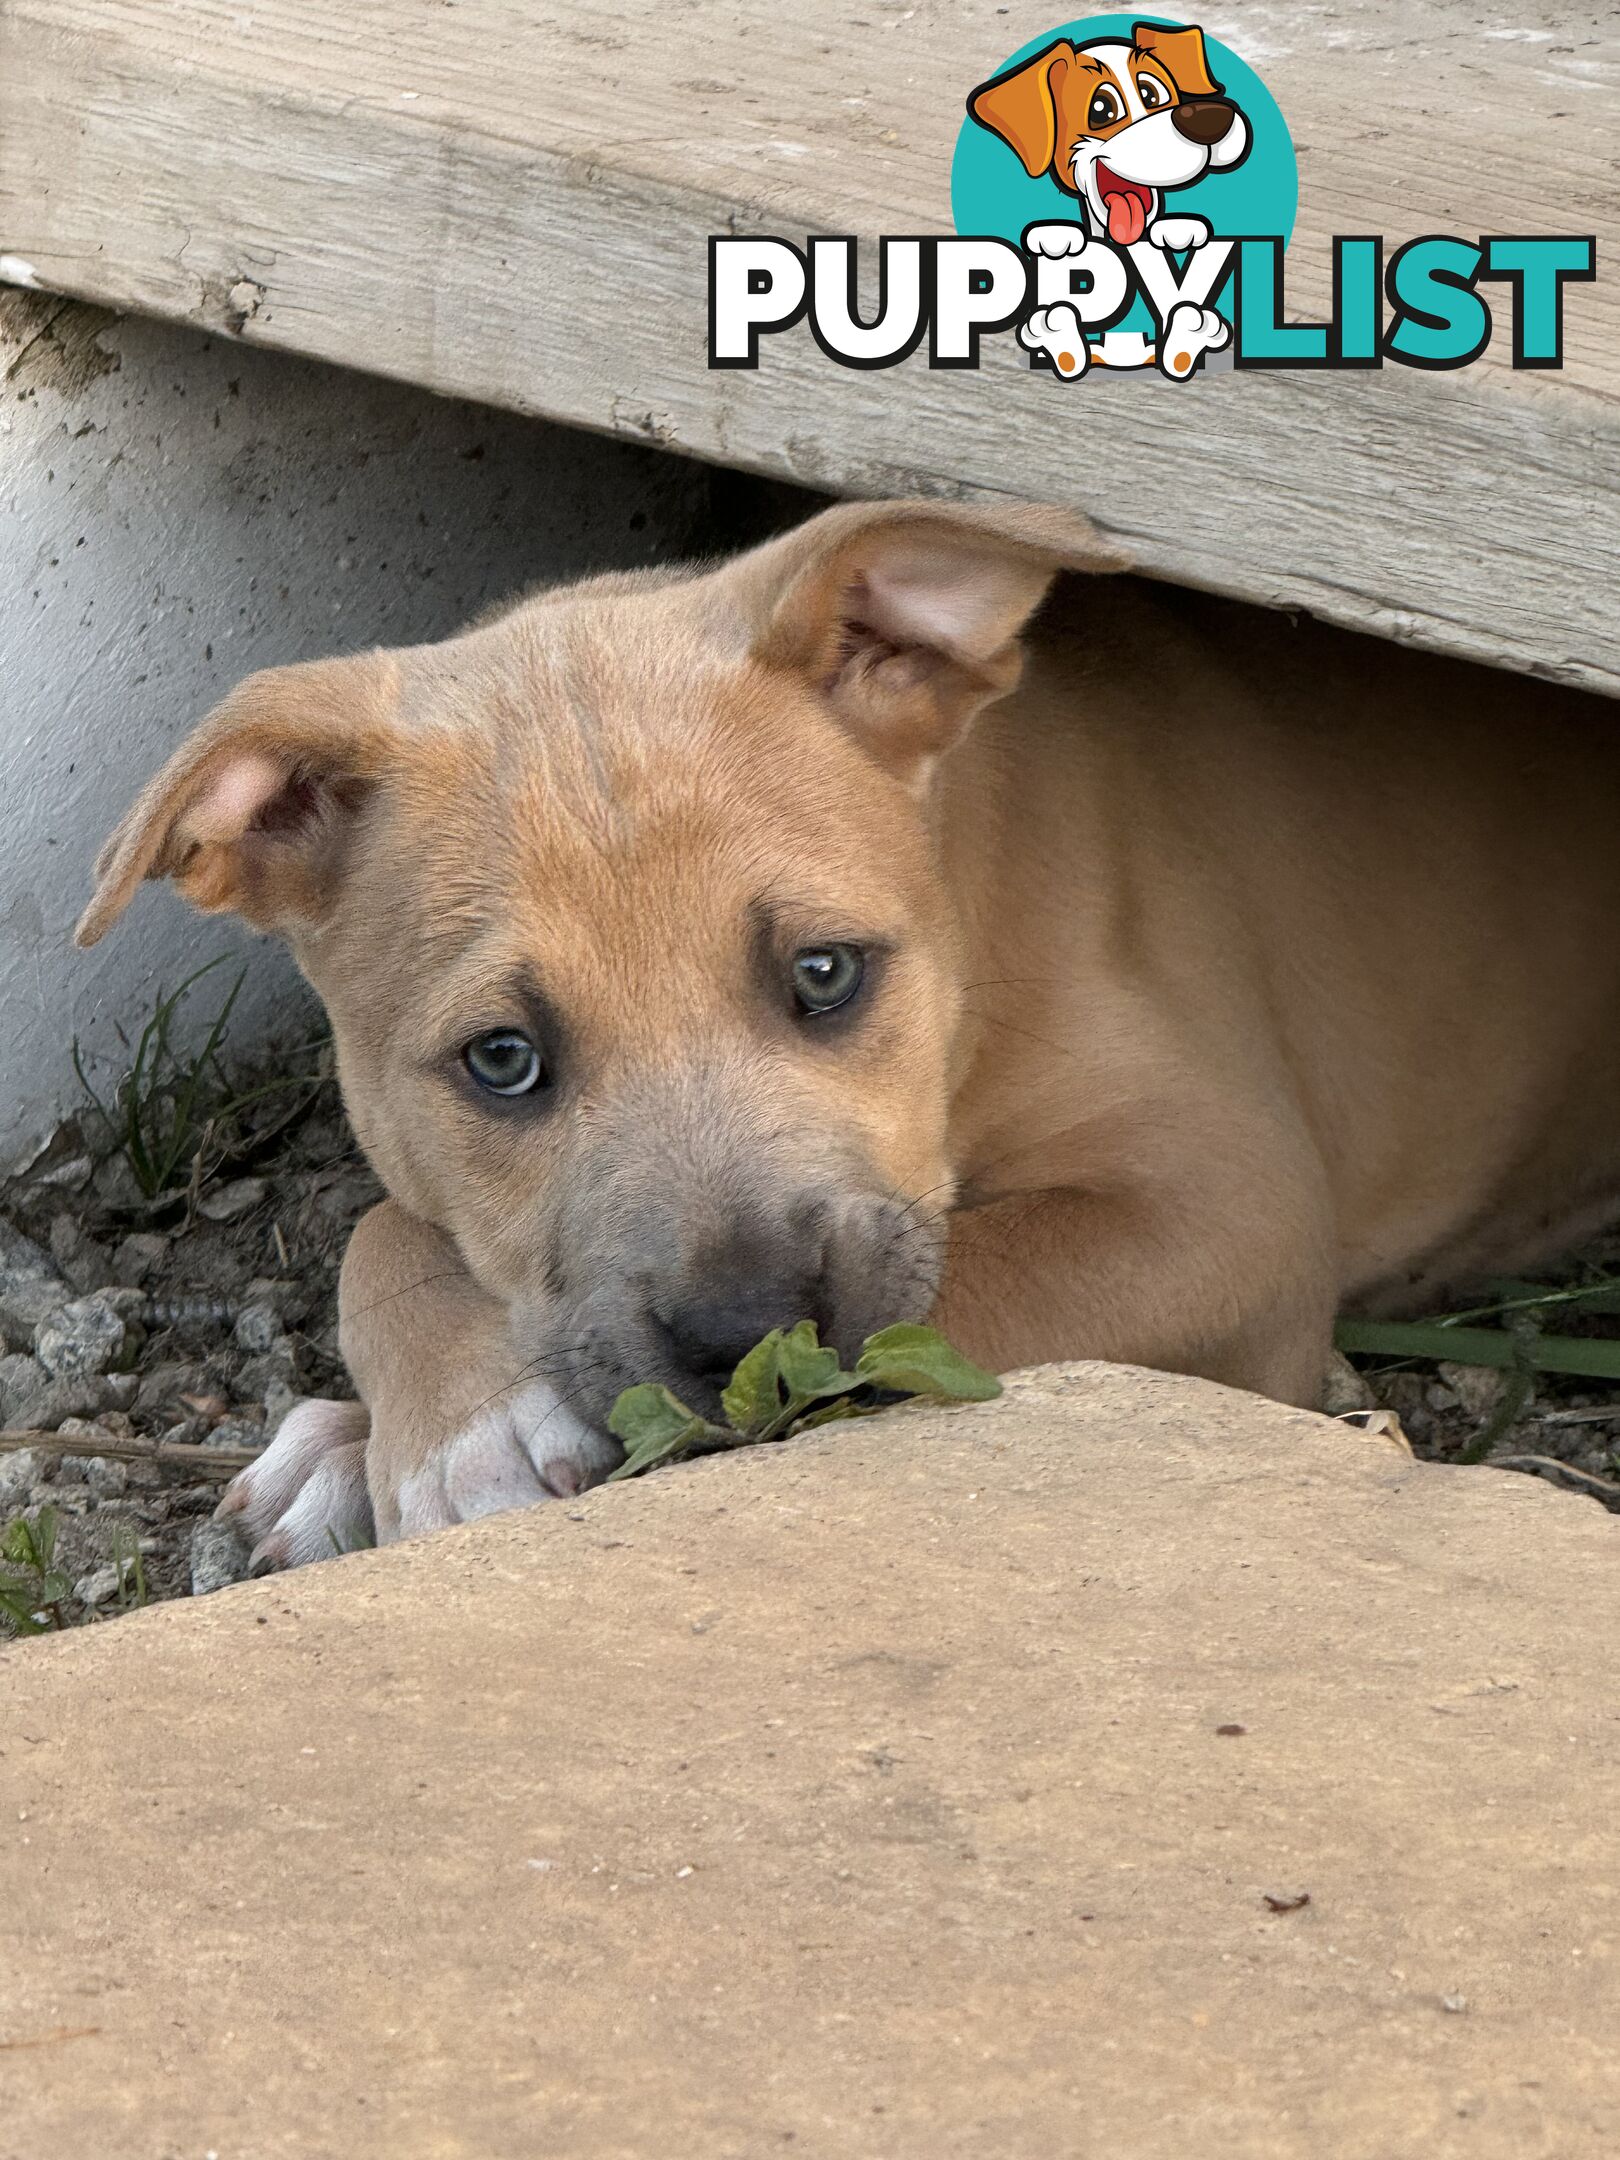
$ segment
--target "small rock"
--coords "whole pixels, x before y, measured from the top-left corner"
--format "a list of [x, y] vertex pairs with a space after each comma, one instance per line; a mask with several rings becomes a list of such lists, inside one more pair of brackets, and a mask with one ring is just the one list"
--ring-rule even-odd
[[68, 1292], [68, 1286], [54, 1279], [21, 1282], [0, 1293], [0, 1323], [9, 1339], [15, 1338], [21, 1345], [31, 1345], [34, 1331], [40, 1321], [59, 1310]]
[[8, 1428], [54, 1432], [66, 1418], [95, 1417], [106, 1409], [128, 1409], [135, 1392], [135, 1375], [93, 1376], [80, 1380], [51, 1379], [33, 1359], [9, 1357], [0, 1361], [0, 1415]]
[[19, 1414], [19, 1406], [40, 1392], [48, 1383], [47, 1375], [31, 1356], [23, 1353], [12, 1353], [0, 1359], [0, 1424], [13, 1428], [28, 1426], [31, 1421]]
[[8, 1514], [29, 1504], [33, 1487], [46, 1480], [54, 1465], [49, 1457], [36, 1449], [25, 1449], [0, 1454], [0, 1513]]
[[34, 1350], [37, 1360], [55, 1380], [82, 1380], [110, 1372], [125, 1363], [131, 1351], [130, 1333], [124, 1318], [105, 1297], [94, 1295], [71, 1302], [40, 1323], [35, 1333]]
[[76, 1120], [68, 1119], [22, 1168], [21, 1175], [32, 1186], [63, 1190], [79, 1190], [90, 1180], [94, 1161], [85, 1144], [81, 1128]]
[[222, 1223], [238, 1220], [263, 1202], [268, 1191], [267, 1181], [259, 1177], [245, 1177], [231, 1181], [204, 1194], [197, 1203], [197, 1213], [211, 1222]]
[[[197, 1365], [188, 1361], [169, 1361], [154, 1366], [139, 1377], [134, 1408], [141, 1414], [161, 1413], [181, 1404], [187, 1393], [195, 1390], [200, 1376]], [[221, 1408], [225, 1408], [224, 1399], [220, 1397]]]
[[1489, 1418], [1499, 1404], [1508, 1375], [1493, 1368], [1469, 1366], [1446, 1362], [1437, 1366], [1438, 1374], [1470, 1417], [1482, 1422]]
[[303, 1378], [302, 1346], [297, 1338], [280, 1336], [265, 1355], [245, 1360], [236, 1377], [235, 1390], [238, 1399], [264, 1402], [274, 1386], [297, 1389]]
[[255, 1414], [256, 1406], [246, 1406], [216, 1424], [208, 1435], [207, 1444], [211, 1446], [257, 1449], [264, 1445], [265, 1431], [261, 1416]]
[[284, 1278], [257, 1277], [247, 1283], [244, 1295], [247, 1302], [268, 1304], [285, 1318], [307, 1310], [311, 1301], [310, 1290], [306, 1284]]
[[27, 1282], [60, 1282], [55, 1266], [44, 1249], [0, 1217], [0, 1294]]
[[128, 1470], [126, 1465], [118, 1460], [101, 1456], [93, 1456], [85, 1459], [84, 1465], [86, 1481], [93, 1497], [100, 1502], [123, 1497], [128, 1489]]
[[49, 1244], [51, 1255], [59, 1271], [66, 1275], [75, 1254], [84, 1241], [86, 1234], [80, 1219], [64, 1209], [53, 1216], [49, 1228]]
[[244, 1307], [238, 1314], [233, 1332], [237, 1344], [250, 1355], [260, 1355], [270, 1352], [283, 1338], [282, 1318], [275, 1307], [268, 1303], [254, 1302]]
[[169, 1239], [156, 1233], [134, 1233], [124, 1238], [114, 1252], [111, 1264], [112, 1278], [119, 1285], [138, 1288], [145, 1284], [154, 1270], [160, 1266], [168, 1255]]
[[92, 1608], [101, 1606], [120, 1592], [123, 1573], [117, 1564], [107, 1563], [82, 1578], [74, 1585], [74, 1595], [83, 1604]]
[[189, 1549], [191, 1590], [193, 1596], [205, 1595], [246, 1579], [248, 1572], [249, 1549], [231, 1522], [219, 1522], [210, 1517], [198, 1522], [192, 1530]]
[[108, 1209], [128, 1214], [144, 1211], [150, 1203], [125, 1154], [118, 1152], [105, 1157], [95, 1168], [92, 1183], [97, 1199]]
[[143, 1290], [132, 1287], [114, 1285], [103, 1287], [97, 1284], [95, 1293], [127, 1322], [138, 1323], [147, 1309], [149, 1299]]
[[1342, 1416], [1351, 1412], [1372, 1410], [1376, 1405], [1376, 1396], [1367, 1380], [1342, 1353], [1333, 1352], [1323, 1383], [1322, 1409], [1328, 1416]]

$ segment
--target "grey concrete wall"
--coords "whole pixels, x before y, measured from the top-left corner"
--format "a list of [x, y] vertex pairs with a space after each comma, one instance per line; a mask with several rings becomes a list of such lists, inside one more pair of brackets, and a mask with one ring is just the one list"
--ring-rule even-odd
[[69, 1056], [75, 1036], [105, 1076], [125, 1062], [118, 1033], [137, 1030], [155, 995], [219, 952], [243, 951], [251, 962], [237, 1027], [239, 1040], [301, 1025], [303, 992], [279, 947], [188, 912], [166, 890], [143, 893], [120, 931], [87, 955], [69, 943], [96, 847], [141, 782], [219, 696], [250, 669], [375, 643], [425, 640], [451, 631], [493, 596], [546, 577], [651, 560], [709, 543], [710, 474], [659, 454], [35, 294], [0, 290], [0, 1169], [23, 1160], [79, 1095]]

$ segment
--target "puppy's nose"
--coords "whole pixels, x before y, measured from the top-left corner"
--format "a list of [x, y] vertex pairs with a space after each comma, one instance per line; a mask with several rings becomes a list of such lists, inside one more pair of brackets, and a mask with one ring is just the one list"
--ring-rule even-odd
[[1210, 146], [1222, 139], [1230, 128], [1235, 117], [1235, 108], [1229, 100], [1215, 98], [1179, 103], [1172, 110], [1173, 127], [1187, 139], [1202, 146]]
[[728, 1381], [740, 1360], [774, 1327], [789, 1328], [804, 1318], [820, 1319], [814, 1294], [808, 1285], [709, 1287], [680, 1301], [659, 1315], [680, 1364], [696, 1377], [722, 1384]]

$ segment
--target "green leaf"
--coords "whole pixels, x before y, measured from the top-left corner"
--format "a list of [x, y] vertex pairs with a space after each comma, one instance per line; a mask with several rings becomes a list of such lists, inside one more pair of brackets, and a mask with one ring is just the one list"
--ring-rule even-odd
[[805, 1414], [797, 1422], [795, 1430], [807, 1431], [815, 1427], [837, 1421], [863, 1417], [872, 1414], [877, 1405], [856, 1403], [846, 1395]]
[[611, 1474], [609, 1481], [631, 1477], [678, 1457], [710, 1437], [725, 1442], [729, 1438], [678, 1400], [665, 1386], [650, 1383], [632, 1387], [619, 1395], [608, 1418], [609, 1429], [626, 1447], [626, 1460]]
[[896, 1392], [946, 1399], [979, 1401], [992, 1399], [1001, 1393], [1001, 1384], [995, 1376], [979, 1368], [952, 1347], [935, 1329], [902, 1323], [883, 1330], [868, 1338], [857, 1361], [856, 1374], [862, 1383]]
[[721, 1397], [728, 1423], [740, 1434], [754, 1433], [775, 1418], [781, 1406], [778, 1382], [778, 1354], [784, 1339], [782, 1329], [773, 1329], [740, 1361]]
[[845, 1391], [860, 1384], [857, 1376], [840, 1371], [837, 1350], [820, 1346], [816, 1324], [808, 1320], [798, 1323], [782, 1340], [778, 1354], [778, 1364], [782, 1379], [791, 1395], [808, 1399]]

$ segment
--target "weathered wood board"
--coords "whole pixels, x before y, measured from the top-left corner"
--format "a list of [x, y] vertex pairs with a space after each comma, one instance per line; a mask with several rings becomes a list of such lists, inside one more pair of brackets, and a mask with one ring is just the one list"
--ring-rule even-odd
[[982, 372], [848, 372], [825, 361], [803, 328], [767, 344], [757, 374], [706, 366], [706, 240], [714, 232], [912, 232], [948, 229], [948, 170], [965, 90], [1048, 18], [981, 0], [608, 0], [341, 0], [0, 0], [0, 249], [11, 275], [74, 294], [845, 492], [1003, 493], [1082, 506], [1152, 573], [1620, 694], [1620, 337], [1617, 17], [1597, 0], [1553, 0], [1533, 18], [1453, 0], [1266, 0], [1201, 18], [1266, 75], [1299, 146], [1303, 201], [1289, 265], [1291, 311], [1322, 319], [1333, 232], [1595, 233], [1598, 281], [1570, 289], [1564, 370], [1516, 374], [1494, 356], [1461, 373], [1223, 374], [1185, 385], [1100, 378], [1073, 390], [1028, 372], [1009, 340], [988, 345]]

